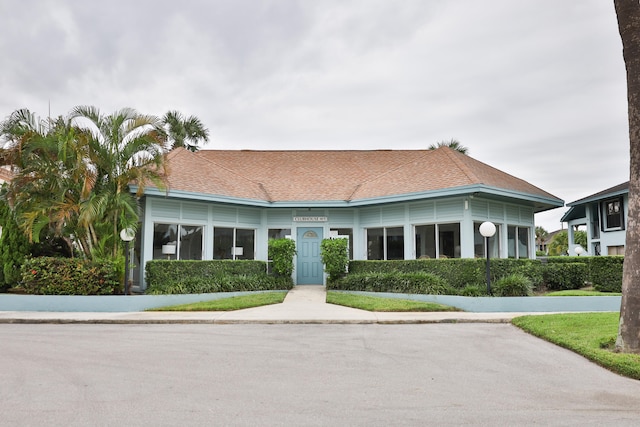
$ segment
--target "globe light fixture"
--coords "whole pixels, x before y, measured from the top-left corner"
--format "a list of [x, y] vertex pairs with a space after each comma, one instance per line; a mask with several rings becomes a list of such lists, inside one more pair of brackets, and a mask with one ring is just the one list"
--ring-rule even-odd
[[492, 294], [491, 290], [490, 271], [490, 263], [489, 242], [489, 238], [494, 236], [496, 232], [496, 228], [495, 224], [489, 221], [487, 221], [482, 223], [479, 227], [479, 232], [485, 239], [486, 266], [486, 274], [487, 292], [488, 296]]

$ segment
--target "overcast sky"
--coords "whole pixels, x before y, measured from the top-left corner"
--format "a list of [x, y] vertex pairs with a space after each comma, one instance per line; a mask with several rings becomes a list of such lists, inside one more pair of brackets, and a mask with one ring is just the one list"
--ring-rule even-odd
[[[161, 115], [172, 108], [199, 117], [211, 132], [210, 149], [416, 149], [453, 137], [469, 148], [472, 157], [526, 180], [568, 202], [629, 180], [628, 133], [625, 72], [613, 1], [599, 0], [362, 0], [275, 0], [143, 1], [5, 0], [0, 3], [0, 117], [24, 107], [44, 117], [64, 115], [75, 105], [94, 105], [106, 113], [130, 106], [144, 113]], [[550, 231], [559, 229], [564, 208], [537, 215], [536, 222]]]

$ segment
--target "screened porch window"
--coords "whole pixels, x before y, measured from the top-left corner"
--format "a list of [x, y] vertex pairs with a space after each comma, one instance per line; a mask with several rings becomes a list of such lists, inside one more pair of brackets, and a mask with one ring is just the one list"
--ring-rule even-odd
[[251, 229], [228, 228], [220, 227], [214, 227], [214, 241], [213, 245], [214, 255], [214, 259], [226, 259], [237, 260], [244, 259], [252, 260], [255, 256], [255, 230]]
[[508, 258], [529, 258], [529, 227], [508, 226]]
[[367, 260], [404, 260], [404, 231], [402, 227], [384, 227], [382, 228], [373, 228], [367, 229]]
[[170, 259], [174, 260], [178, 259], [187, 260], [201, 260], [203, 255], [203, 226], [155, 223], [154, 226], [153, 251], [153, 259]]
[[453, 223], [451, 224], [442, 224], [420, 225], [415, 227], [415, 248], [416, 258], [460, 258], [461, 254], [460, 245], [460, 223]]
[[[479, 228], [481, 224], [480, 222], [474, 222], [474, 256], [477, 258], [482, 258], [486, 257], [485, 248], [485, 239], [480, 233]], [[496, 231], [495, 235], [489, 238], [489, 256], [492, 258], [496, 258], [500, 257], [500, 226], [496, 224]]]

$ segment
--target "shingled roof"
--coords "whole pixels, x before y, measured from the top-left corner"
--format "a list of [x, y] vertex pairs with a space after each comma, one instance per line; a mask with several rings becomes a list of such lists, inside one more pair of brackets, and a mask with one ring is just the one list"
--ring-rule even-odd
[[321, 202], [344, 202], [351, 203], [402, 196], [419, 195], [424, 198], [430, 193], [441, 193], [446, 190], [469, 189], [474, 191], [489, 190], [494, 193], [504, 191], [511, 197], [535, 201], [537, 211], [563, 206], [562, 200], [525, 181], [503, 172], [447, 147], [442, 147], [435, 150], [301, 150], [279, 151], [227, 150], [202, 150], [194, 153], [183, 149], [177, 149], [171, 152], [168, 157], [170, 172], [168, 189], [170, 194], [176, 192], [252, 200], [270, 203]]

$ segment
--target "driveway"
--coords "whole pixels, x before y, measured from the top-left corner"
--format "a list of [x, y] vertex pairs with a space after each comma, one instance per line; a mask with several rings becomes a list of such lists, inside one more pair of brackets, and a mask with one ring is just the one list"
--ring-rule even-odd
[[0, 326], [0, 409], [2, 426], [46, 425], [50, 426], [123, 425], [139, 426], [212, 425], [272, 426], [509, 425], [637, 425], [640, 421], [640, 382], [615, 375], [570, 352], [533, 337], [508, 324], [349, 325], [42, 325], [4, 324]]

